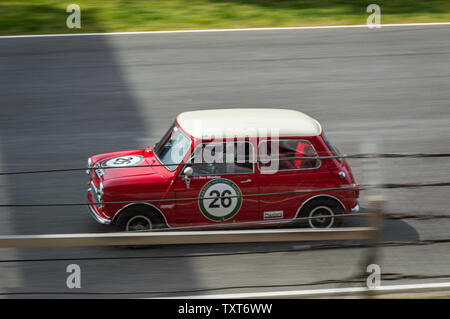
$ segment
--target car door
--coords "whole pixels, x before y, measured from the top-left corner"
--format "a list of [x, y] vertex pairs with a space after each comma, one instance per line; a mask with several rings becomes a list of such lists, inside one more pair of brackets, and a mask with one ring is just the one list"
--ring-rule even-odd
[[[233, 141], [229, 142], [221, 142], [214, 144], [208, 143], [202, 143], [196, 146], [191, 162], [194, 174], [190, 178], [185, 177], [182, 169], [174, 182], [173, 191], [175, 193], [176, 219], [178, 225], [184, 225], [188, 226], [227, 223], [249, 222], [258, 220], [259, 204], [258, 197], [253, 195], [259, 193], [259, 185], [255, 171], [254, 154], [253, 144], [247, 141]], [[208, 163], [203, 157], [200, 162], [197, 156], [203, 156], [206, 149], [213, 149], [215, 145], [217, 153], [219, 148], [224, 162]], [[245, 150], [244, 160], [239, 155], [239, 146]], [[234, 154], [230, 157], [230, 144], [235, 149]], [[238, 143], [246, 143], [244, 147]]]
[[[266, 196], [262, 195], [260, 198], [261, 216], [263, 220], [289, 219], [294, 218], [299, 208], [306, 198], [311, 197], [311, 193], [292, 193], [292, 192], [323, 188], [327, 184], [325, 181], [330, 174], [319, 159], [310, 159], [318, 155], [310, 141], [305, 139], [287, 138], [274, 141], [261, 140], [259, 144], [259, 174], [260, 190], [261, 194], [274, 193], [283, 193], [285, 194]], [[273, 160], [269, 161], [261, 162], [262, 154], [266, 154]], [[309, 157], [309, 159], [303, 159], [300, 157]]]

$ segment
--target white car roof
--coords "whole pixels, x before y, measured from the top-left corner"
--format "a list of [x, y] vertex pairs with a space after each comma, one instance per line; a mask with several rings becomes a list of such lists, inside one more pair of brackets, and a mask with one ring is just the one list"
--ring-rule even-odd
[[178, 114], [177, 121], [180, 127], [193, 137], [198, 138], [209, 138], [244, 137], [272, 136], [276, 134], [281, 137], [296, 136], [316, 136], [321, 134], [322, 130], [321, 126], [318, 121], [303, 113], [295, 110], [283, 109], [249, 108], [238, 108], [234, 109], [220, 109], [191, 111]]

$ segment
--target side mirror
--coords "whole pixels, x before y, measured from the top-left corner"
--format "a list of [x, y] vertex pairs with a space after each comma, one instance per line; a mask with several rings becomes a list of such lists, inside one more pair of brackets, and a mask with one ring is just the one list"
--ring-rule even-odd
[[189, 189], [190, 185], [190, 177], [193, 175], [194, 171], [192, 167], [185, 167], [183, 171], [184, 176], [183, 177], [184, 182], [185, 180], [186, 188]]
[[189, 166], [190, 167], [185, 167], [183, 171], [183, 174], [188, 177], [191, 177], [192, 176], [194, 172], [193, 168]]

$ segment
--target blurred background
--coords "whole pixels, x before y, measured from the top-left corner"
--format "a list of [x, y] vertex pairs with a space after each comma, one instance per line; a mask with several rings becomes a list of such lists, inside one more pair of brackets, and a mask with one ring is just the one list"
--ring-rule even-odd
[[195, 0], [191, 1], [175, 0], [154, 1], [150, 0], [85, 0], [71, 1], [49, 0], [2, 0], [0, 4], [0, 34], [51, 33], [68, 33], [65, 24], [67, 15], [65, 12], [68, 5], [77, 3], [82, 9], [82, 28], [81, 32], [145, 31], [156, 30], [256, 27], [274, 27], [351, 24], [364, 24], [367, 18], [366, 7], [371, 4], [378, 4], [382, 9], [382, 23], [434, 22], [449, 21], [450, 11], [450, 3], [445, 0], [430, 0], [426, 1], [416, 0], [323, 0], [319, 1], [309, 0]]
[[[448, 153], [450, 146], [450, 30], [448, 25], [398, 27], [220, 32], [176, 33], [58, 37], [0, 37], [0, 171], [82, 167], [91, 154], [143, 147], [157, 142], [179, 112], [188, 110], [239, 107], [276, 107], [297, 109], [315, 117], [323, 124], [329, 138], [344, 153], [358, 153], [362, 144], [369, 139], [379, 140], [379, 152], [401, 152]], [[0, 297], [9, 297], [11, 293], [67, 291], [65, 266], [70, 263], [79, 263], [83, 272], [81, 292], [154, 292], [144, 296], [162, 296], [187, 293], [196, 289], [209, 289], [220, 294], [227, 287], [249, 286], [226, 291], [262, 291], [264, 285], [286, 290], [289, 285], [327, 279], [337, 279], [354, 274], [365, 251], [361, 249], [329, 250], [307, 250], [318, 243], [294, 243], [171, 246], [135, 250], [108, 248], [0, 249]], [[258, 1], [254, 0], [218, 1], [122, 1], [76, 1], [81, 9], [81, 29], [68, 29], [66, 7], [74, 2], [2, 0], [0, 4], [0, 35], [224, 28], [364, 24], [369, 14], [365, 10], [372, 1]], [[109, 230], [93, 221], [84, 207], [33, 207], [29, 208], [0, 208], [0, 235], [103, 232]], [[0, 176], [0, 202], [5, 204], [85, 201], [86, 177], [83, 171], [60, 174]], [[380, 262], [382, 273], [448, 275], [450, 244], [384, 248]], [[383, 182], [434, 182], [447, 180], [450, 164], [446, 158], [430, 159], [386, 159], [380, 161], [380, 177]], [[381, 23], [441, 22], [450, 20], [450, 1], [426, 1], [388, 0], [375, 2], [381, 7]], [[389, 191], [385, 193], [389, 213], [448, 214], [448, 187]], [[385, 221], [383, 241], [410, 241], [448, 238], [449, 220], [412, 220]], [[349, 160], [357, 182], [364, 183], [365, 161]], [[359, 221], [348, 221], [346, 226], [357, 226]], [[365, 194], [361, 193], [361, 205], [365, 205]]]

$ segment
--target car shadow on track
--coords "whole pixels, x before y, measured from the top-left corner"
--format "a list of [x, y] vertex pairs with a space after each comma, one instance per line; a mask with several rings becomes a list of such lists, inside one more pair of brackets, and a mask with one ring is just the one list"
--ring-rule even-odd
[[[366, 240], [322, 240], [320, 241], [271, 242], [255, 243], [239, 243], [205, 244], [173, 245], [160, 245], [140, 247], [140, 249], [128, 249], [131, 247], [116, 247], [115, 251], [121, 254], [123, 253], [127, 255], [150, 256], [156, 255], [160, 257], [171, 256], [182, 256], [189, 257], [195, 255], [211, 255], [254, 254], [276, 252], [293, 252], [310, 251], [316, 249], [353, 248], [365, 248]], [[418, 231], [408, 223], [402, 220], [385, 220], [382, 225], [382, 231], [380, 241], [381, 243], [402, 242], [417, 242], [420, 238]], [[368, 226], [368, 219], [364, 216], [356, 216], [345, 220], [340, 228], [353, 227], [363, 227]], [[278, 229], [293, 228], [296, 226], [279, 226]]]

